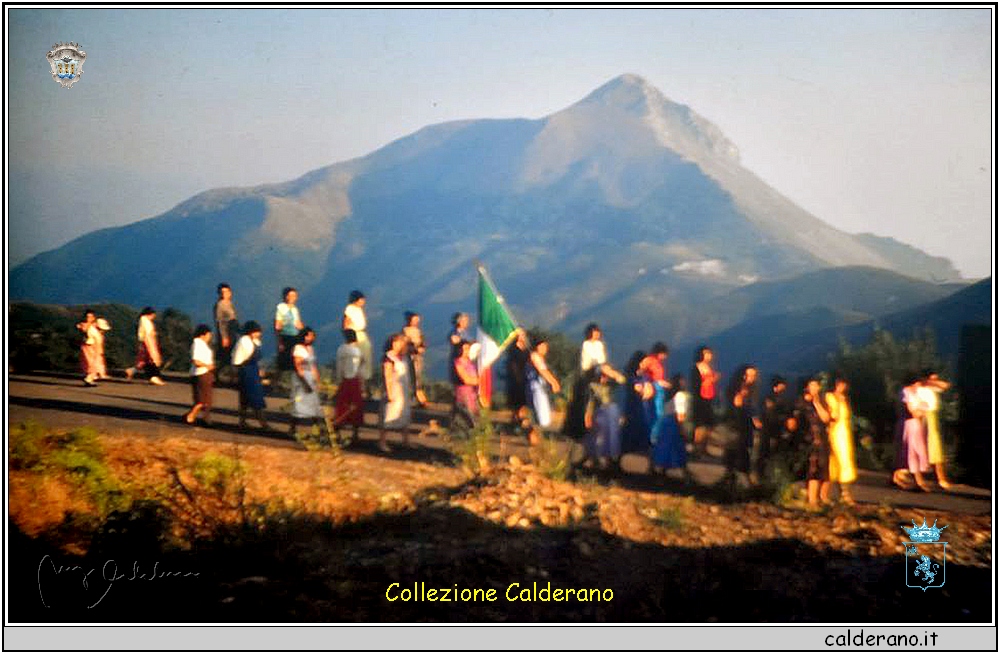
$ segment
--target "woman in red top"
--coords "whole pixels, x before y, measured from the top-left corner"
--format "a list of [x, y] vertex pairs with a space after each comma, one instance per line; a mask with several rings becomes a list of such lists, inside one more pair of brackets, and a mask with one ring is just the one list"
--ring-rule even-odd
[[707, 446], [707, 441], [715, 422], [713, 405], [717, 392], [717, 385], [722, 376], [712, 368], [713, 352], [706, 346], [701, 346], [696, 351], [691, 376], [691, 390], [693, 398], [693, 421], [695, 426], [694, 439], [696, 451], [700, 454], [704, 453]]
[[[651, 401], [653, 406], [652, 417], [648, 438], [651, 447], [656, 444], [663, 434], [667, 417], [665, 409], [667, 401], [666, 392], [672, 386], [666, 378], [666, 369], [665, 365], [669, 350], [665, 343], [658, 342], [653, 345], [651, 352], [640, 362], [638, 371], [649, 379], [654, 391]], [[652, 458], [650, 458], [650, 466], [652, 466]]]

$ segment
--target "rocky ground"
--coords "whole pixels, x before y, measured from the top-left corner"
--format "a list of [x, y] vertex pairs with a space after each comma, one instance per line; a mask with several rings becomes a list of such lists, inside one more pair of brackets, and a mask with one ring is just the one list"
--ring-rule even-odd
[[[25, 465], [12, 423], [9, 478], [9, 592], [11, 621], [104, 622], [483, 622], [506, 621], [545, 622], [988, 622], [991, 618], [992, 516], [959, 510], [924, 510], [873, 501], [810, 512], [796, 501], [775, 504], [766, 493], [632, 474], [614, 475], [585, 470], [560, 481], [559, 448], [514, 448], [494, 440], [489, 458], [471, 456], [468, 444], [427, 433], [385, 455], [376, 449], [370, 433], [349, 448], [321, 449], [308, 439], [222, 438], [212, 430], [105, 429], [87, 442], [105, 467], [84, 471], [87, 464], [66, 456], [49, 465]], [[947, 527], [946, 585], [926, 591], [907, 587], [902, 526], [927, 518]], [[102, 487], [126, 494], [133, 502], [128, 512], [101, 509]]]
[[[153, 514], [118, 516], [94, 532], [69, 528], [57, 510], [87, 512], [87, 502], [70, 483], [16, 471], [11, 474], [11, 558], [20, 574], [11, 579], [12, 619], [87, 621], [552, 621], [987, 621], [990, 608], [991, 517], [944, 513], [934, 516], [949, 528], [947, 586], [927, 592], [905, 587], [901, 527], [917, 516], [889, 507], [832, 508], [820, 514], [761, 502], [718, 503], [662, 492], [629, 490], [604, 483], [555, 481], [513, 455], [477, 477], [451, 464], [378, 459], [364, 453], [242, 447], [237, 454], [243, 470], [243, 515], [233, 490], [199, 479], [195, 463], [220, 447], [213, 442], [102, 438], [111, 468], [144, 496], [158, 498]], [[425, 588], [494, 591], [496, 601], [420, 602], [386, 598], [422, 582]], [[515, 599], [524, 588], [598, 589], [600, 601], [508, 601], [511, 583]], [[159, 570], [199, 574], [135, 581], [158, 561]], [[180, 523], [165, 538], [154, 515]], [[106, 569], [110, 560], [126, 579], [108, 582]], [[77, 573], [56, 573], [51, 563], [81, 567]], [[88, 590], [77, 577], [93, 569]]]

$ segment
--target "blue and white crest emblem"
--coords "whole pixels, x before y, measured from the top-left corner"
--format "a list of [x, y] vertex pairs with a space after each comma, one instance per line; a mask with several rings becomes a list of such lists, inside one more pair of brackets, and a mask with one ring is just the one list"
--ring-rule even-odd
[[46, 56], [50, 66], [53, 79], [65, 88], [71, 87], [83, 75], [83, 65], [87, 55], [80, 47], [78, 43], [58, 43], [53, 46]]
[[910, 540], [904, 542], [907, 587], [919, 588], [924, 591], [930, 588], [940, 588], [945, 584], [946, 548], [948, 543], [939, 541], [941, 532], [948, 526], [938, 528], [936, 519], [932, 526], [928, 526], [925, 518], [922, 525], [917, 525], [914, 519], [912, 528], [904, 526], [901, 528], [908, 533]]

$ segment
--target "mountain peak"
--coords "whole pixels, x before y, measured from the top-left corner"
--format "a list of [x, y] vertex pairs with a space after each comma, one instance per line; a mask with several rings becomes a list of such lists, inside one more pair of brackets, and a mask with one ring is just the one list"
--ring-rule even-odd
[[728, 140], [719, 128], [687, 106], [670, 100], [657, 88], [638, 74], [626, 73], [613, 78], [592, 92], [571, 108], [586, 111], [609, 112], [608, 122], [617, 123], [621, 114], [640, 119], [651, 130], [660, 144], [674, 150], [692, 161], [700, 161], [705, 156], [714, 156], [733, 161], [739, 161], [738, 148]]
[[610, 80], [595, 90], [582, 100], [580, 104], [599, 104], [613, 106], [642, 115], [648, 112], [652, 105], [668, 101], [659, 90], [642, 77], [636, 74], [626, 73]]

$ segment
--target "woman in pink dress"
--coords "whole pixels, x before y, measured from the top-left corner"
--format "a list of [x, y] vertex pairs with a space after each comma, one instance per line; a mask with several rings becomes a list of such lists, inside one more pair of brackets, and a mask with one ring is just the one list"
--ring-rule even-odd
[[85, 375], [84, 382], [85, 386], [96, 386], [96, 380], [107, 378], [104, 350], [104, 331], [111, 329], [106, 320], [97, 318], [95, 313], [88, 308], [85, 312], [83, 320], [75, 326], [84, 334], [81, 344], [81, 365]]
[[479, 382], [479, 378], [475, 363], [472, 360], [470, 354], [472, 342], [463, 339], [460, 343], [460, 353], [454, 362], [455, 374], [459, 382], [455, 388], [455, 398], [457, 414], [467, 421], [470, 428], [474, 425], [479, 413], [478, 395], [477, 391]]

